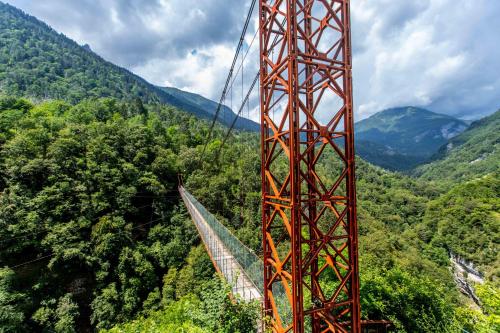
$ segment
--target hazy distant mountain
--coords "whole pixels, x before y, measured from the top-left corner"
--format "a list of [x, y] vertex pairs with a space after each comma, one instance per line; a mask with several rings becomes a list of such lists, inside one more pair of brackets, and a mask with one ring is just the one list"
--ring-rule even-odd
[[428, 160], [444, 144], [450, 139], [463, 132], [468, 126], [467, 122], [449, 116], [414, 107], [403, 107], [387, 109], [357, 123], [355, 125], [358, 155], [375, 164], [389, 169], [398, 170], [409, 169]]
[[[172, 87], [160, 87], [160, 89], [179, 100], [183, 102], [186, 107], [194, 109], [201, 109], [213, 116], [215, 113], [218, 105], [219, 104], [200, 95], [188, 92]], [[232, 123], [235, 117], [235, 113], [227, 106], [223, 106], [220, 110], [218, 118], [220, 122], [229, 125]], [[239, 118], [236, 123], [236, 127], [249, 130], [256, 131], [260, 130], [260, 125], [257, 123], [245, 118]]]
[[[127, 70], [104, 60], [92, 51], [89, 45], [82, 46], [54, 30], [46, 24], [14, 7], [0, 2], [0, 92], [9, 95], [31, 97], [37, 99], [61, 99], [74, 103], [86, 98], [99, 97], [112, 97], [125, 100], [139, 98], [148, 103], [163, 103], [172, 105], [205, 119], [211, 119], [215, 109], [214, 102], [197, 95], [171, 89], [162, 89], [151, 84]], [[258, 124], [246, 119], [237, 122], [237, 128], [252, 130], [258, 129]], [[231, 109], [225, 108], [226, 119], [220, 119], [224, 123], [229, 125], [235, 116]]]

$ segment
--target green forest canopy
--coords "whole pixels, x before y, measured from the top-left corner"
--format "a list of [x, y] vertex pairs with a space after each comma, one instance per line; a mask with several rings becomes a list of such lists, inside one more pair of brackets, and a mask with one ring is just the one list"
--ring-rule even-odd
[[[0, 147], [1, 179], [0, 210], [1, 238], [0, 259], [3, 266], [0, 276], [1, 307], [9, 310], [0, 312], [1, 325], [8, 331], [42, 330], [60, 332], [76, 331], [80, 327], [107, 328], [137, 318], [121, 328], [131, 331], [142, 325], [176, 325], [193, 331], [250, 332], [252, 323], [240, 319], [255, 316], [255, 309], [242, 303], [228, 303], [227, 291], [213, 276], [213, 269], [176, 192], [177, 173], [183, 173], [188, 188], [215, 214], [247, 244], [259, 251], [260, 243], [258, 234], [260, 198], [258, 139], [257, 135], [241, 132], [225, 147], [218, 163], [215, 155], [223, 129], [218, 127], [205, 156], [201, 156], [202, 138], [206, 136], [208, 124], [171, 107], [120, 102], [110, 99], [86, 100], [74, 106], [58, 101], [46, 102], [35, 106], [22, 99], [2, 98], [0, 102]], [[499, 323], [476, 310], [469, 309], [467, 300], [458, 293], [448, 269], [447, 255], [451, 244], [421, 232], [434, 227], [432, 211], [448, 198], [441, 186], [385, 171], [358, 159], [358, 178], [362, 299], [364, 318], [392, 320], [400, 332], [428, 332], [440, 326], [444, 332], [464, 328], [471, 332], [486, 332]], [[480, 199], [499, 192], [494, 186], [477, 194], [481, 214], [498, 209], [494, 201], [485, 207]], [[193, 316], [179, 317], [171, 322], [160, 321], [163, 316], [181, 314], [185, 307], [193, 307]], [[205, 291], [218, 283], [223, 292], [211, 298]], [[498, 292], [498, 284], [492, 280], [485, 299]], [[452, 244], [456, 253], [471, 245], [466, 241]], [[207, 313], [218, 320], [209, 322], [199, 315]], [[34, 263], [15, 267], [29, 260]]]

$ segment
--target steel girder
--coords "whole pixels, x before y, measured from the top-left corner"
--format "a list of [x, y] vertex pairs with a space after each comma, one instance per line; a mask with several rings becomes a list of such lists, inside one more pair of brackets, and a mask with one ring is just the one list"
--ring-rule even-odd
[[260, 63], [262, 174], [262, 222], [264, 265], [264, 308], [269, 327], [276, 333], [291, 332], [360, 332], [359, 285], [358, 268], [352, 90], [349, 0], [260, 0], [259, 12], [260, 42]]

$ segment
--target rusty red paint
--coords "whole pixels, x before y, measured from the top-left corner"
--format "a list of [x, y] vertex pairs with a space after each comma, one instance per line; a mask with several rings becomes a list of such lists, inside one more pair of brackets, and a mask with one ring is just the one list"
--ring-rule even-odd
[[[262, 224], [264, 267], [264, 310], [273, 332], [281, 333], [288, 332], [303, 333], [306, 326], [310, 326], [313, 333], [324, 332], [361, 332], [360, 315], [355, 180], [350, 27], [349, 0], [261, 0], [259, 5], [260, 51], [262, 188]], [[283, 307], [276, 300], [279, 285], [286, 296]], [[329, 175], [319, 165], [337, 163], [329, 168]], [[286, 170], [278, 169], [278, 163], [285, 161]], [[291, 308], [291, 317], [287, 318], [287, 307]]]

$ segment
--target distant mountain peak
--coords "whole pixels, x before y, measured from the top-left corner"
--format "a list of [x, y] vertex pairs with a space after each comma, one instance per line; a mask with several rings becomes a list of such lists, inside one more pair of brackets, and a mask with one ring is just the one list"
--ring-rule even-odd
[[[444, 114], [431, 111], [420, 107], [410, 106], [406, 106], [402, 107], [395, 107], [386, 109], [376, 113], [368, 118], [366, 119], [386, 119], [408, 117], [426, 117], [442, 119], [460, 120], [452, 116]], [[359, 121], [363, 122], [364, 120]]]
[[[437, 113], [423, 108], [410, 106], [387, 109], [375, 114], [368, 118], [356, 123], [355, 129], [357, 142], [372, 142], [371, 148], [375, 147], [373, 144], [377, 144], [379, 152], [382, 147], [391, 147], [391, 154], [401, 156], [398, 161], [402, 163], [401, 168], [406, 168], [425, 161], [438, 151], [440, 147], [450, 139], [466, 130], [469, 125], [465, 122], [448, 115]], [[366, 158], [374, 164], [380, 164], [383, 162], [377, 160], [379, 154], [368, 153], [362, 146], [357, 150], [364, 153], [372, 158]], [[411, 164], [405, 165], [404, 161], [405, 157]], [[398, 169], [397, 165], [392, 169]]]
[[94, 52], [93, 51], [88, 43], [87, 43], [83, 45], [82, 48], [90, 52]]

